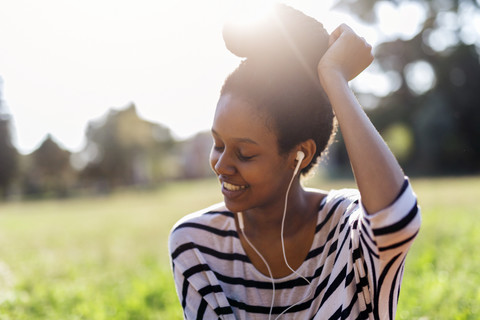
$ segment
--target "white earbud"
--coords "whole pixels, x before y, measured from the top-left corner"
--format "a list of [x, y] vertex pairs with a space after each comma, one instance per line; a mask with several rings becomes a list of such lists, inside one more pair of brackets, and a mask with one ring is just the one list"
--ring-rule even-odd
[[[295, 274], [299, 277], [306, 281], [308, 285], [308, 290], [302, 299], [296, 303], [292, 305], [279, 314], [275, 319], [276, 320], [278, 319], [290, 309], [294, 307], [302, 302], [306, 301], [311, 295], [313, 288], [310, 281], [293, 269], [289, 264], [287, 260], [285, 249], [284, 232], [285, 220], [287, 211], [288, 201], [288, 197], [291, 186], [305, 156], [304, 152], [298, 151], [296, 156], [297, 164], [287, 189], [285, 197], [283, 217], [282, 216], [281, 234], [281, 238], [282, 250], [284, 261], [287, 267]], [[275, 294], [275, 283], [269, 264], [263, 256], [250, 241], [246, 235], [244, 229], [245, 229], [242, 211], [237, 213], [239, 228], [243, 235], [245, 240], [261, 259], [265, 265], [268, 271], [271, 280], [272, 286], [272, 296], [269, 314], [268, 319], [270, 320], [272, 315], [272, 311], [274, 306]]]
[[297, 154], [296, 159], [297, 161], [301, 161], [303, 160], [305, 156], [304, 152], [300, 151], [298, 151]]
[[298, 151], [297, 154], [296, 158], [297, 162], [297, 163], [296, 167], [294, 171], [294, 175], [296, 175], [305, 156], [304, 152], [300, 151]]

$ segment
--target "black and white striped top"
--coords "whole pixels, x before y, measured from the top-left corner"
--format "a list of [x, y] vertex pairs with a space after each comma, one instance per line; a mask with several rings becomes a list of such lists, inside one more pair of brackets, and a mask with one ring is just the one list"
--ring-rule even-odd
[[[394, 319], [407, 252], [419, 230], [421, 219], [415, 196], [407, 179], [402, 190], [392, 206], [372, 215], [367, 215], [361, 204], [359, 192], [353, 189], [333, 190], [324, 198], [319, 209], [316, 230], [312, 246], [305, 260], [296, 271], [311, 281], [311, 297], [298, 305], [308, 290], [308, 283], [294, 274], [275, 280], [275, 301], [271, 319], [293, 304], [297, 304], [283, 315], [280, 319]], [[177, 291], [186, 319], [268, 319], [272, 295], [272, 286], [270, 278], [262, 274], [252, 265], [241, 244], [232, 213], [212, 208], [186, 216], [175, 225], [169, 238], [169, 246]]]

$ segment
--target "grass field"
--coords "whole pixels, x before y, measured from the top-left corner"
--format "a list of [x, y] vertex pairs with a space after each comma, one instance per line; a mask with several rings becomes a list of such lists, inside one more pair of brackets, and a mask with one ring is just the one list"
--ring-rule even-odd
[[[170, 272], [167, 250], [168, 232], [176, 220], [183, 215], [221, 200], [216, 181], [211, 180], [173, 183], [153, 191], [126, 191], [103, 197], [37, 201], [0, 204], [0, 319], [24, 320], [117, 319], [182, 319]], [[480, 319], [480, 204], [480, 177], [413, 180], [412, 184], [419, 197], [423, 218], [422, 230], [409, 255], [396, 319]], [[343, 184], [329, 182], [321, 188], [338, 188]], [[310, 185], [318, 185], [320, 181], [311, 181]]]

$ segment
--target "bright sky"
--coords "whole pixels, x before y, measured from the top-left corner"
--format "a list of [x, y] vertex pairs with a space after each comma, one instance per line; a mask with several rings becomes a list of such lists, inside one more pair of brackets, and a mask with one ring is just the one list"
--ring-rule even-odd
[[[85, 130], [89, 121], [99, 119], [111, 108], [121, 108], [133, 101], [142, 117], [169, 127], [178, 138], [185, 138], [210, 127], [219, 91], [225, 77], [239, 63], [239, 59], [225, 49], [221, 33], [223, 23], [232, 11], [232, 0], [177, 0], [173, 1], [143, 0], [16, 0], [2, 3], [0, 14], [0, 80], [3, 84], [3, 100], [13, 118], [15, 144], [22, 153], [32, 152], [49, 132], [68, 150], [77, 151], [83, 148]], [[422, 18], [422, 9], [413, 3], [402, 7], [403, 12], [385, 3], [377, 8], [381, 12], [384, 35], [380, 35], [371, 27], [364, 26], [342, 13], [329, 11], [333, 0], [284, 1], [323, 22], [329, 33], [341, 22], [347, 23], [374, 45], [385, 36], [408, 37], [415, 33]], [[370, 90], [389, 90], [380, 88], [378, 82]]]

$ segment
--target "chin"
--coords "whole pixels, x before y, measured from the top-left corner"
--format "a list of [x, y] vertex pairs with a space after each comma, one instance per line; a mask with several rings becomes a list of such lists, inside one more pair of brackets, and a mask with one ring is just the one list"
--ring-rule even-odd
[[226, 200], [224, 202], [227, 210], [234, 213], [242, 211], [241, 207], [237, 204], [233, 204]]
[[244, 204], [236, 202], [230, 201], [228, 199], [224, 199], [225, 206], [229, 211], [234, 213], [246, 211], [250, 208]]

